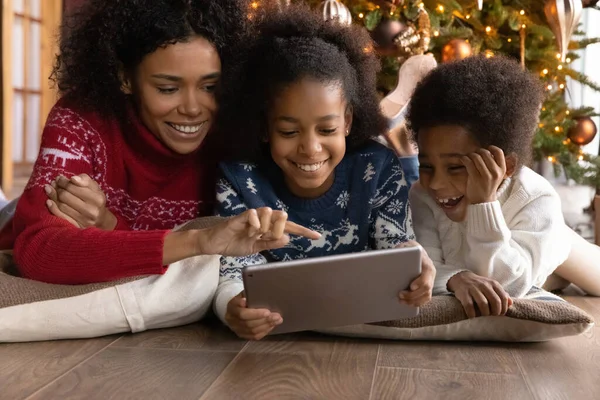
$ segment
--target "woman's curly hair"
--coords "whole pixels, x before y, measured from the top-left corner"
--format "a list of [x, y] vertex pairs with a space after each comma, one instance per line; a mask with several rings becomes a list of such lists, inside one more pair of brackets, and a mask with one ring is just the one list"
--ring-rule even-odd
[[51, 78], [57, 85], [60, 93], [82, 107], [95, 111], [105, 116], [124, 116], [126, 96], [121, 90], [123, 72], [131, 72], [146, 55], [161, 47], [186, 40], [191, 36], [198, 35], [213, 43], [219, 53], [224, 64], [229, 61], [232, 45], [247, 35], [248, 21], [245, 7], [241, 0], [88, 0], [66, 19], [61, 28], [60, 51], [55, 63]]
[[327, 84], [339, 84], [353, 115], [351, 130], [347, 138], [348, 151], [358, 148], [369, 139], [382, 133], [387, 129], [387, 120], [381, 112], [376, 87], [376, 74], [381, 66], [373, 51], [371, 39], [366, 30], [357, 26], [344, 26], [334, 22], [326, 22], [305, 6], [291, 4], [282, 11], [268, 14], [255, 26], [257, 32], [245, 40], [236, 50], [237, 57], [223, 72], [222, 95], [217, 123], [221, 141], [229, 143], [229, 155], [236, 160], [258, 161], [270, 157], [263, 140], [268, 133], [267, 114], [273, 100], [284, 87], [308, 77]]
[[520, 165], [528, 164], [532, 154], [532, 142], [537, 126], [543, 95], [543, 91], [538, 79], [512, 59], [500, 56], [487, 59], [483, 56], [473, 56], [463, 60], [441, 65], [429, 73], [417, 86], [411, 99], [407, 119], [407, 125], [417, 139], [421, 130], [443, 125], [456, 125], [465, 128], [482, 147], [497, 146], [507, 154], [517, 154]]

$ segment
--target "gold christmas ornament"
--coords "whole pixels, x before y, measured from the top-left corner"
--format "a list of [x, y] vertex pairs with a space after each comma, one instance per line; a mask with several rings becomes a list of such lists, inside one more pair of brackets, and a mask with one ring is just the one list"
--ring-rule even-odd
[[337, 0], [325, 0], [320, 4], [319, 9], [322, 13], [324, 21], [335, 21], [341, 24], [346, 25], [350, 25], [352, 22], [352, 18], [351, 14], [349, 10], [344, 4]]
[[424, 54], [428, 51], [431, 37], [431, 24], [429, 15], [425, 9], [419, 9], [419, 13], [415, 24], [411, 21], [407, 21], [407, 28], [398, 34], [393, 40], [394, 44], [398, 49], [398, 57], [407, 58], [416, 55], [420, 55]]
[[568, 134], [568, 138], [574, 143], [580, 146], [586, 145], [592, 142], [595, 137], [597, 133], [597, 128], [592, 118], [585, 116], [587, 117], [582, 117], [574, 118], [576, 125], [569, 129]]
[[568, 46], [573, 32], [577, 26], [581, 15], [582, 7], [582, 0], [546, 0], [544, 7], [544, 11], [549, 25], [555, 36], [562, 63], [565, 62]]
[[442, 62], [445, 63], [464, 59], [472, 55], [472, 49], [471, 45], [464, 40], [460, 39], [451, 39], [447, 44], [443, 46], [441, 56]]

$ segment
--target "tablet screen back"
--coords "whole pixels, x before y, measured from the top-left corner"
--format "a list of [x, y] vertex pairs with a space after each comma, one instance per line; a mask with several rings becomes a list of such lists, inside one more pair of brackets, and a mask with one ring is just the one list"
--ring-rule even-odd
[[248, 307], [253, 308], [266, 308], [283, 316], [283, 323], [274, 329], [271, 334], [310, 330], [412, 317], [418, 315], [418, 308], [401, 304], [398, 297], [399, 292], [408, 288], [411, 282], [421, 274], [421, 251], [420, 246], [400, 249], [380, 250], [267, 264], [245, 267], [243, 273], [244, 284]]

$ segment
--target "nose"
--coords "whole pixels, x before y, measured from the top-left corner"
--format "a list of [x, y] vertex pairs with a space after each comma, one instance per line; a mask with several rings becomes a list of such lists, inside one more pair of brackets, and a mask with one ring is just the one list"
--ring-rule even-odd
[[440, 172], [434, 171], [431, 176], [429, 184], [430, 189], [435, 190], [439, 190], [443, 188], [444, 188], [446, 180], [442, 175]]
[[199, 92], [196, 90], [187, 90], [183, 95], [180, 104], [178, 108], [178, 112], [182, 115], [192, 117], [196, 117], [202, 113], [202, 106]]
[[312, 157], [322, 151], [322, 146], [320, 142], [319, 138], [317, 134], [310, 132], [312, 133], [306, 133], [302, 134], [300, 145], [299, 152], [309, 157]]

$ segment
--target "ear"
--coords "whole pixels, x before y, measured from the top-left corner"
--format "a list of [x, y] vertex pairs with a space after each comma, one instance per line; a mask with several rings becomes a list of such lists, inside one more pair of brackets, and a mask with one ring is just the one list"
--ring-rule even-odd
[[353, 111], [352, 106], [348, 105], [346, 108], [344, 117], [345, 123], [344, 129], [345, 135], [346, 136], [348, 136], [350, 132], [352, 126], [353, 116]]
[[513, 176], [516, 171], [518, 164], [518, 156], [514, 153], [507, 156], [505, 156], [506, 170], [505, 179], [510, 177]]
[[119, 73], [119, 77], [121, 84], [120, 90], [125, 94], [127, 95], [131, 95], [132, 94], [132, 90], [131, 81], [129, 77], [127, 75], [122, 67], [121, 66]]

